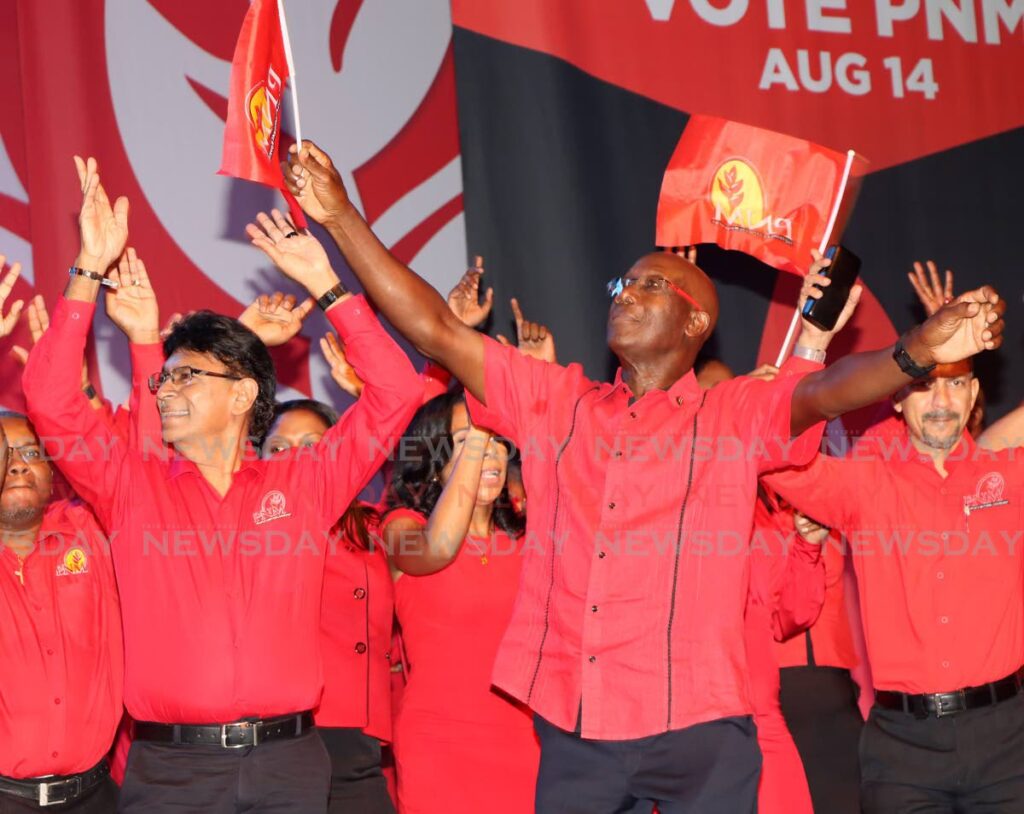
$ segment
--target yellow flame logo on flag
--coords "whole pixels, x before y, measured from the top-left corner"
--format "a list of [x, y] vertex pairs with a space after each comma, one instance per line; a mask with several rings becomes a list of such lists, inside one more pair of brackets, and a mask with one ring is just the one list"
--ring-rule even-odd
[[743, 211], [746, 216], [744, 220], [750, 222], [760, 221], [764, 215], [765, 205], [762, 185], [755, 169], [748, 163], [740, 159], [733, 158], [726, 161], [715, 172], [710, 193], [711, 202], [717, 210], [734, 216]]

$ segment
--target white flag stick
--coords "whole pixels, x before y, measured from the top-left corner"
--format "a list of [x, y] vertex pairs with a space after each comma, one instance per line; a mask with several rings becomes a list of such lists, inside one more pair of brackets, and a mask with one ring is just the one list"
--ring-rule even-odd
[[296, 75], [289, 34], [286, 21], [284, 6], [284, 0], [277, 0], [279, 18], [285, 54], [290, 80], [292, 108], [292, 115], [296, 141], [300, 148], [302, 143], [300, 119], [299, 112]]
[[[826, 228], [818, 248], [819, 252], [823, 254], [829, 245], [842, 202], [845, 194], [856, 153], [852, 150], [848, 150], [846, 162], [843, 173]], [[801, 310], [799, 306], [795, 311], [775, 364], [776, 368], [781, 366], [790, 352], [790, 347], [795, 337], [796, 331], [801, 319]]]

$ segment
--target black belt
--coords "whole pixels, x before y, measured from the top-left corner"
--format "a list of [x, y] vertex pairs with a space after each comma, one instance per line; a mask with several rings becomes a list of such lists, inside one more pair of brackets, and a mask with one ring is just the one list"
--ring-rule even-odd
[[1013, 674], [997, 681], [975, 687], [969, 687], [950, 692], [914, 695], [889, 691], [876, 691], [875, 703], [884, 708], [911, 714], [918, 718], [943, 717], [976, 708], [994, 705], [1014, 697], [1021, 693], [1024, 667]]
[[208, 745], [226, 748], [239, 748], [253, 746], [276, 740], [295, 738], [315, 726], [312, 711], [305, 712], [261, 720], [255, 719], [220, 725], [183, 725], [146, 722], [135, 722], [134, 739], [138, 740], [181, 745]]
[[0, 776], [0, 794], [23, 798], [34, 802], [41, 807], [56, 805], [73, 802], [81, 798], [109, 776], [109, 768], [105, 760], [88, 771], [74, 775], [27, 779], [16, 779]]

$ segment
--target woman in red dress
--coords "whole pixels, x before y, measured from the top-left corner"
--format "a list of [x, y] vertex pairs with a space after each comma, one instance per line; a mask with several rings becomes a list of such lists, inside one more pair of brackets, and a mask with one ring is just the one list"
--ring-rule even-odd
[[[321, 649], [324, 668], [324, 691], [315, 713], [316, 724], [333, 764], [328, 812], [359, 812], [363, 814], [395, 814], [381, 766], [381, 746], [391, 740], [390, 655], [394, 609], [393, 587], [386, 556], [374, 533], [378, 516], [372, 508], [354, 502], [326, 539], [316, 538], [328, 545], [322, 596]], [[264, 457], [286, 454], [309, 454], [338, 416], [330, 406], [311, 400], [296, 400], [277, 405], [274, 421], [262, 447]]]
[[528, 711], [491, 687], [491, 668], [515, 600], [521, 563], [519, 552], [525, 519], [512, 508], [505, 484], [509, 453], [504, 443], [471, 425], [461, 392], [436, 397], [420, 409], [401, 445], [388, 493], [389, 511], [381, 524], [395, 576], [396, 609], [404, 643], [408, 681], [393, 732], [401, 814], [453, 814], [486, 811], [490, 814], [526, 814], [533, 811], [539, 752]]

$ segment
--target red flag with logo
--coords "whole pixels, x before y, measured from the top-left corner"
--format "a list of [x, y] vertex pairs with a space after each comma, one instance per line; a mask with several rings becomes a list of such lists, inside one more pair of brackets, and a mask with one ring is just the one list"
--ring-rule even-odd
[[852, 152], [843, 154], [798, 138], [714, 117], [694, 115], [689, 121], [666, 170], [658, 203], [656, 244], [665, 248], [713, 242], [724, 248], [745, 252], [781, 270], [804, 275], [811, 264], [811, 249], [838, 242], [855, 201], [868, 161]]
[[277, 0], [253, 0], [244, 19], [232, 60], [229, 95], [220, 174], [257, 182], [280, 189], [289, 205], [293, 220], [299, 228], [305, 228], [306, 221], [298, 205], [284, 187], [284, 179], [280, 166], [279, 149], [281, 134], [281, 119], [285, 82], [289, 76], [289, 65]]

